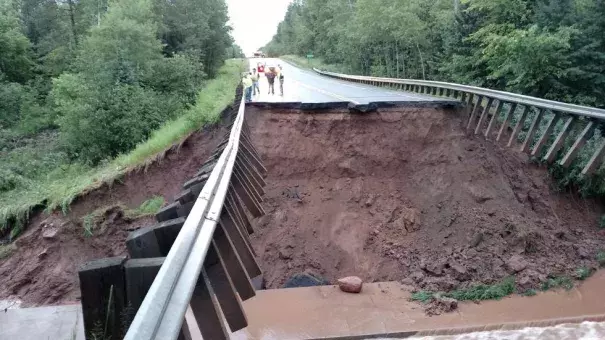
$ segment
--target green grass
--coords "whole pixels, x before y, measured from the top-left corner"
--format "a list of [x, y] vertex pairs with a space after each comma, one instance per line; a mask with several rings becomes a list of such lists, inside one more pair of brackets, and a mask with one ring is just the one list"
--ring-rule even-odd
[[16, 245], [12, 244], [6, 244], [4, 245], [0, 245], [0, 260], [6, 259], [7, 258], [11, 256], [17, 248]]
[[413, 293], [411, 297], [412, 300], [417, 301], [424, 303], [426, 303], [433, 299], [435, 294], [427, 291], [418, 291], [420, 292]]
[[585, 280], [593, 274], [593, 271], [589, 268], [585, 267], [581, 267], [576, 270], [576, 277], [577, 279], [582, 281]]
[[156, 214], [162, 207], [165, 201], [162, 196], [155, 196], [145, 201], [138, 207], [134, 209], [130, 209], [120, 202], [115, 205], [101, 207], [86, 215], [81, 219], [85, 237], [92, 237], [95, 233], [102, 221], [103, 216], [111, 209], [117, 207], [122, 210], [126, 219], [135, 219]]
[[137, 218], [145, 216], [155, 215], [159, 211], [163, 205], [165, 201], [162, 196], [154, 196], [154, 197], [143, 202], [138, 208], [134, 209], [129, 209], [125, 210], [126, 216], [132, 218]]
[[515, 290], [515, 282], [514, 277], [509, 277], [499, 282], [491, 285], [480, 284], [465, 289], [461, 289], [450, 292], [444, 294], [444, 296], [453, 298], [460, 301], [469, 301], [492, 300], [498, 300], [504, 297], [512, 294]]
[[537, 291], [534, 289], [530, 289], [526, 290], [523, 294], [525, 296], [533, 296], [537, 295]]
[[40, 205], [44, 206], [48, 212], [61, 208], [63, 212], [67, 212], [72, 201], [81, 194], [101, 186], [106, 183], [111, 183], [133, 168], [144, 165], [194, 131], [208, 124], [217, 122], [222, 111], [233, 102], [235, 95], [235, 90], [239, 83], [241, 74], [245, 66], [245, 62], [241, 60], [229, 60], [220, 70], [217, 77], [207, 82], [198, 95], [196, 104], [183, 115], [174, 120], [168, 122], [152, 134], [150, 138], [140, 144], [132, 151], [94, 168], [76, 163], [62, 165], [49, 172], [43, 177], [29, 182], [25, 187], [0, 193], [0, 228], [4, 229], [10, 226], [14, 230], [10, 233], [13, 239], [25, 224], [33, 208]]
[[564, 288], [569, 291], [574, 286], [573, 281], [570, 277], [564, 276], [554, 276], [549, 278], [544, 282], [542, 283], [541, 288], [542, 291], [546, 291], [551, 289]]
[[441, 296], [455, 299], [459, 301], [470, 301], [493, 300], [498, 300], [514, 293], [515, 291], [515, 282], [514, 277], [508, 277], [501, 281], [491, 285], [480, 284], [472, 286], [468, 288], [460, 289], [449, 292], [442, 293], [433, 293], [426, 291], [422, 291], [412, 294], [411, 300], [418, 301], [425, 303], [428, 302], [434, 298], [436, 294]]

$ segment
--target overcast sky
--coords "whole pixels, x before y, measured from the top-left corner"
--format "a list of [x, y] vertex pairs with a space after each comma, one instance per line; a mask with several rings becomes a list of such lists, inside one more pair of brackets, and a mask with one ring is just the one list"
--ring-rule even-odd
[[233, 28], [232, 34], [236, 42], [244, 51], [247, 56], [252, 54], [261, 47], [268, 43], [276, 32], [278, 23], [283, 20], [288, 6], [293, 0], [226, 0], [229, 7], [230, 24]]

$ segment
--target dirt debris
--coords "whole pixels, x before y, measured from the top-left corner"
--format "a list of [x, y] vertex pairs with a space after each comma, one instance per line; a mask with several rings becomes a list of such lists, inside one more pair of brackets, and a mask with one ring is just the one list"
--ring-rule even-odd
[[[23, 300], [23, 307], [46, 305], [56, 305], [76, 302], [80, 296], [77, 269], [87, 261], [108, 257], [125, 255], [127, 251], [124, 242], [130, 231], [156, 223], [154, 217], [147, 217], [132, 219], [125, 217], [123, 207], [134, 209], [146, 200], [157, 195], [163, 196], [167, 202], [181, 191], [182, 185], [186, 180], [194, 175], [219, 142], [226, 130], [223, 126], [193, 133], [181, 146], [165, 154], [163, 158], [143, 169], [129, 173], [117, 183], [93, 191], [77, 199], [71, 206], [67, 215], [57, 211], [51, 214], [39, 213], [32, 218], [25, 232], [14, 242], [16, 249], [9, 256], [0, 259], [0, 300]], [[100, 209], [104, 212], [94, 220], [96, 225], [92, 236], [86, 236], [82, 217]]]
[[[294, 274], [311, 268], [333, 283], [337, 278], [353, 273], [372, 282], [402, 280], [416, 289], [439, 291], [465, 288], [478, 283], [493, 284], [513, 274], [522, 289], [536, 288], [550, 275], [572, 275], [580, 267], [596, 268], [595, 257], [605, 238], [595, 225], [602, 210], [598, 201], [580, 199], [576, 195], [554, 190], [546, 170], [529, 162], [527, 156], [479, 137], [470, 137], [463, 132], [464, 118], [458, 113], [442, 109], [404, 108], [363, 115], [332, 113], [298, 114], [287, 112], [252, 110], [249, 114], [253, 140], [268, 170], [267, 185], [263, 205], [268, 214], [257, 219], [252, 240], [269, 288], [279, 288]], [[304, 203], [281, 193], [287, 188], [294, 188]]]

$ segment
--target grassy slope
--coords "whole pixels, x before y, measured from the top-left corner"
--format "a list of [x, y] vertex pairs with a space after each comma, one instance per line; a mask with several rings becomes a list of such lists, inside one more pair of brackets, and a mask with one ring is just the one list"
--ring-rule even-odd
[[13, 190], [0, 194], [0, 228], [12, 227], [11, 236], [16, 236], [20, 231], [31, 210], [37, 205], [44, 204], [49, 211], [59, 208], [66, 212], [70, 204], [79, 194], [98, 187], [107, 182], [111, 182], [133, 168], [144, 164], [155, 157], [192, 132], [206, 125], [217, 121], [222, 110], [234, 100], [236, 88], [240, 81], [240, 77], [244, 67], [244, 60], [229, 60], [220, 70], [216, 78], [209, 81], [199, 93], [196, 104], [182, 116], [166, 123], [147, 140], [128, 153], [97, 167], [92, 168], [77, 164], [71, 164], [57, 169], [48, 174], [46, 178], [29, 184], [27, 190]]

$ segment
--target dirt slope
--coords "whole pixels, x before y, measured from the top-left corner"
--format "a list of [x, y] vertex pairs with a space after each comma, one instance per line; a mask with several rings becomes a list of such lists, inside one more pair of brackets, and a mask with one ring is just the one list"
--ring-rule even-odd
[[264, 206], [268, 214], [258, 220], [252, 242], [259, 256], [269, 288], [279, 288], [290, 276], [309, 269], [333, 281], [341, 276], [357, 275], [368, 281], [402, 280], [417, 287], [434, 290], [447, 290], [477, 282], [489, 283], [514, 274], [522, 290], [536, 286], [550, 274], [572, 274], [581, 266], [596, 267], [595, 256], [605, 239], [596, 226], [600, 210], [596, 203], [553, 191], [546, 171], [529, 163], [526, 156], [478, 138], [467, 137], [463, 132], [461, 114], [438, 109], [389, 109], [363, 116], [343, 114], [300, 114], [284, 112], [250, 111], [252, 137], [268, 169], [267, 185]]
[[15, 298], [22, 300], [25, 306], [60, 304], [76, 301], [80, 295], [77, 273], [78, 268], [87, 261], [107, 257], [126, 255], [126, 248], [124, 242], [130, 231], [155, 223], [154, 217], [146, 217], [132, 220], [124, 216], [124, 210], [118, 207], [111, 208], [102, 216], [98, 230], [93, 237], [85, 237], [81, 218], [99, 208], [110, 207], [120, 203], [129, 208], [136, 208], [144, 201], [159, 194], [169, 201], [180, 191], [184, 182], [194, 175], [222, 138], [226, 129], [221, 126], [196, 132], [184, 141], [182, 145], [173, 147], [163, 158], [144, 169], [134, 171], [127, 175], [118, 183], [94, 191], [76, 200], [67, 216], [57, 211], [50, 215], [41, 213], [33, 217], [25, 233], [15, 242], [17, 249], [12, 256], [0, 260], [0, 299]]

